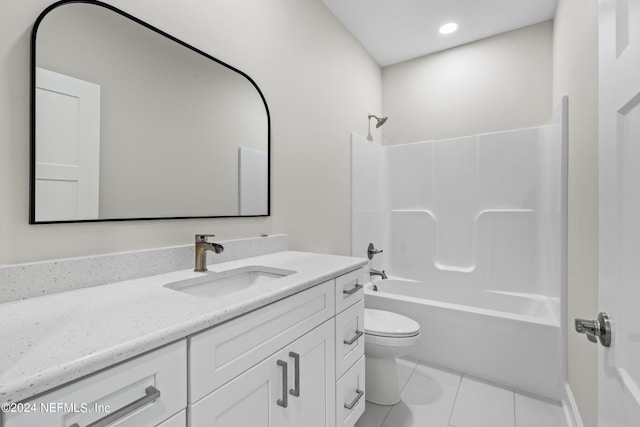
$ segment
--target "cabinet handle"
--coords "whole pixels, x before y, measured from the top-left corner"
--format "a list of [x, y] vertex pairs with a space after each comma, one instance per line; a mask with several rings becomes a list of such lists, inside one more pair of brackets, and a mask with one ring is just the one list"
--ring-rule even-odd
[[278, 359], [277, 363], [278, 366], [282, 367], [282, 399], [278, 399], [277, 402], [278, 405], [286, 409], [288, 405], [288, 395], [287, 391], [288, 385], [288, 363]]
[[[112, 424], [120, 419], [129, 415], [141, 407], [158, 399], [161, 395], [160, 391], [152, 386], [150, 386], [145, 389], [145, 396], [142, 397], [132, 402], [96, 421], [86, 426], [87, 427], [105, 427]], [[68, 427], [80, 427], [79, 423], [75, 423]]]
[[348, 290], [343, 290], [343, 294], [350, 295], [355, 293], [359, 290], [363, 288], [363, 285], [359, 284], [358, 285], [356, 280], [356, 283], [354, 287]]
[[289, 356], [294, 359], [294, 388], [289, 390], [290, 394], [296, 397], [300, 397], [300, 355], [294, 352], [289, 352]]
[[356, 396], [349, 404], [345, 403], [344, 406], [344, 408], [348, 410], [352, 410], [364, 394], [364, 392], [362, 390], [356, 389]]
[[356, 330], [355, 333], [355, 334], [352, 338], [348, 340], [343, 340], [344, 344], [351, 345], [361, 337], [364, 333], [364, 332], [360, 330]]

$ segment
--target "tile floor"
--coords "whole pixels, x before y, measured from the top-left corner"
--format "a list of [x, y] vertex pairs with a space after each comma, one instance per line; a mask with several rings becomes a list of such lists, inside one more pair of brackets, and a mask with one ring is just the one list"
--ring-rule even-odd
[[396, 405], [389, 407], [366, 403], [366, 410], [354, 427], [567, 427], [562, 407], [560, 403], [535, 399], [506, 388], [497, 386], [472, 377], [406, 360], [398, 360], [398, 374], [402, 389], [402, 401]]

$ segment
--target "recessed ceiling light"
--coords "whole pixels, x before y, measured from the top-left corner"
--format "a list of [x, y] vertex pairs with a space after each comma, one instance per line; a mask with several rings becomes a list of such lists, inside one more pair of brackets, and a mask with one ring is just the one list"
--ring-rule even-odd
[[439, 29], [440, 34], [450, 34], [458, 30], [458, 24], [454, 22], [443, 24]]

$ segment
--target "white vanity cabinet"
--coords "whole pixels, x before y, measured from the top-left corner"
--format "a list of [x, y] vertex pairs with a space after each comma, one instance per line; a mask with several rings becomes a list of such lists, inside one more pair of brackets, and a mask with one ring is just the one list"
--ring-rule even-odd
[[287, 298], [190, 338], [189, 426], [234, 427], [239, 426], [274, 427], [328, 427], [353, 425], [364, 410], [363, 303], [363, 285], [369, 280], [365, 269], [358, 269]]
[[185, 411], [187, 390], [186, 377], [186, 340], [179, 341], [105, 370], [16, 406], [16, 412], [7, 412], [3, 414], [3, 427], [63, 426], [68, 427], [104, 426], [133, 427], [148, 426], [177, 427], [186, 425]]
[[[242, 299], [229, 309], [243, 309], [233, 318], [164, 346], [25, 401], [22, 405], [32, 405], [38, 411], [2, 413], [1, 427], [22, 427], [45, 426], [78, 427], [112, 426], [125, 427], [323, 427], [352, 426], [364, 409], [363, 304], [363, 285], [370, 279], [365, 269], [361, 268], [339, 276], [324, 275], [328, 280], [261, 307], [257, 299]], [[318, 280], [316, 270], [306, 280]]]

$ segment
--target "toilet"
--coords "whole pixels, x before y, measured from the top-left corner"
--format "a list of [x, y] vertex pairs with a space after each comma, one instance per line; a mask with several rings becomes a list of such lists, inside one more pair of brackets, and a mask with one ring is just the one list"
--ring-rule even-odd
[[396, 364], [396, 358], [406, 355], [412, 352], [418, 342], [420, 325], [415, 321], [405, 316], [392, 312], [365, 308], [364, 326], [365, 332], [365, 361], [366, 371], [365, 392], [366, 400], [372, 403], [380, 405], [395, 405], [401, 400]]

